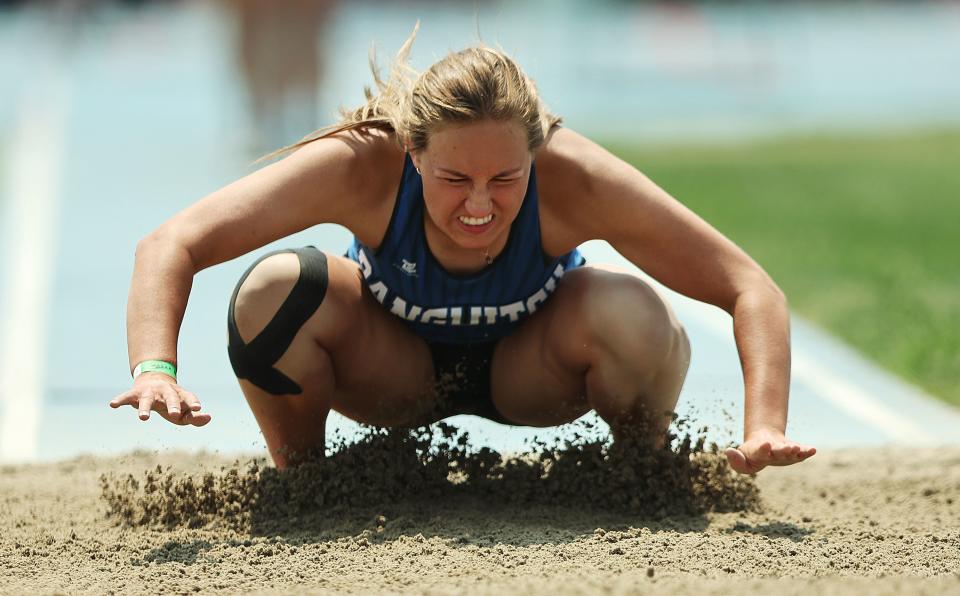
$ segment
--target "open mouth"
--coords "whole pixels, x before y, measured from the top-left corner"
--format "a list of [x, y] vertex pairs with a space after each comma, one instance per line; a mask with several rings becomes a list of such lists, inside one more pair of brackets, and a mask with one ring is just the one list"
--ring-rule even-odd
[[495, 216], [491, 213], [486, 216], [481, 218], [477, 218], [464, 216], [459, 216], [458, 219], [461, 223], [467, 226], [476, 227], [484, 226], [492, 221]]

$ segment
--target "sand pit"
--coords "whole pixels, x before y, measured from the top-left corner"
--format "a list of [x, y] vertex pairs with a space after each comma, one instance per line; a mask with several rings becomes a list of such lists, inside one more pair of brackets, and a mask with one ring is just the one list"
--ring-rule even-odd
[[51, 464], [0, 467], [0, 593], [257, 592], [487, 594], [546, 592], [561, 594], [626, 593], [824, 593], [960, 593], [960, 450], [849, 450], [821, 453], [801, 465], [764, 470], [754, 480], [733, 474], [711, 448], [690, 441], [669, 453], [610, 453], [609, 447], [590, 441], [505, 461], [493, 452], [471, 453], [455, 429], [447, 429], [446, 446], [437, 451], [426, 435], [371, 434], [366, 441], [295, 474], [279, 474], [263, 461], [202, 455], [134, 453], [114, 458], [83, 457]]

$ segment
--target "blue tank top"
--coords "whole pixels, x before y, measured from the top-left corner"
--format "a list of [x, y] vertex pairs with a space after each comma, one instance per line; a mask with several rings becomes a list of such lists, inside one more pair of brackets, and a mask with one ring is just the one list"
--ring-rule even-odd
[[498, 340], [515, 330], [524, 319], [544, 304], [565, 272], [584, 264], [584, 259], [577, 249], [552, 259], [542, 251], [535, 171], [532, 166], [527, 191], [518, 214], [510, 229], [508, 240], [502, 252], [485, 268], [473, 274], [459, 275], [447, 272], [434, 257], [427, 244], [423, 225], [424, 211], [422, 180], [407, 154], [391, 221], [379, 249], [375, 252], [355, 238], [346, 256], [359, 264], [366, 283], [378, 301], [407, 324], [415, 333], [430, 342], [466, 344]]

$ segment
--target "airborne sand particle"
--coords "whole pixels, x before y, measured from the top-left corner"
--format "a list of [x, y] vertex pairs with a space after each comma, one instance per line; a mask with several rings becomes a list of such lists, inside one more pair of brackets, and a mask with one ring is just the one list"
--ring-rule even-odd
[[[752, 477], [732, 473], [716, 443], [706, 448], [702, 428], [699, 439], [671, 434], [673, 448], [653, 449], [636, 440], [611, 443], [608, 437], [597, 437], [590, 422], [575, 422], [571, 439], [550, 445], [535, 440], [529, 452], [508, 457], [488, 448], [470, 449], [468, 434], [443, 422], [415, 429], [369, 429], [351, 444], [338, 437], [325, 457], [308, 458], [305, 463], [282, 472], [267, 465], [264, 458], [238, 462], [217, 472], [192, 475], [161, 467], [146, 471], [140, 480], [132, 475], [101, 475], [102, 496], [112, 516], [131, 526], [197, 527], [222, 524], [243, 532], [253, 529], [292, 532], [313, 515], [369, 509], [388, 510], [392, 505], [417, 503], [425, 509], [469, 500], [476, 506], [546, 507], [601, 508], [606, 511], [625, 511], [655, 518], [719, 511], [758, 510], [760, 498]], [[375, 533], [389, 524], [382, 515], [369, 524]], [[680, 419], [674, 427], [682, 431], [689, 424]], [[403, 520], [390, 520], [394, 526]]]

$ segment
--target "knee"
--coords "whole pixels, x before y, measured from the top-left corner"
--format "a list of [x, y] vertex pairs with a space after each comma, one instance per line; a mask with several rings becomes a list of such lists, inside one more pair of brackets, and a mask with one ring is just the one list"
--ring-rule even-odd
[[631, 274], [584, 268], [570, 273], [563, 283], [571, 282], [572, 296], [576, 302], [576, 309], [580, 314], [577, 327], [583, 344], [603, 352], [609, 351], [618, 354], [630, 354], [649, 362], [680, 360], [689, 361], [690, 348], [686, 332], [668, 303], [645, 281]]
[[233, 292], [228, 311], [228, 354], [235, 373], [239, 379], [247, 379], [259, 387], [273, 394], [301, 393], [301, 387], [273, 366], [287, 350], [299, 331], [317, 310], [326, 295], [328, 280], [326, 256], [313, 246], [300, 249], [275, 251], [260, 258], [243, 275]]
[[234, 322], [242, 338], [248, 342], [254, 339], [277, 314], [281, 306], [290, 294], [300, 275], [300, 265], [298, 257], [293, 250], [278, 252], [274, 252], [262, 257], [251, 265], [235, 287], [231, 302]]

